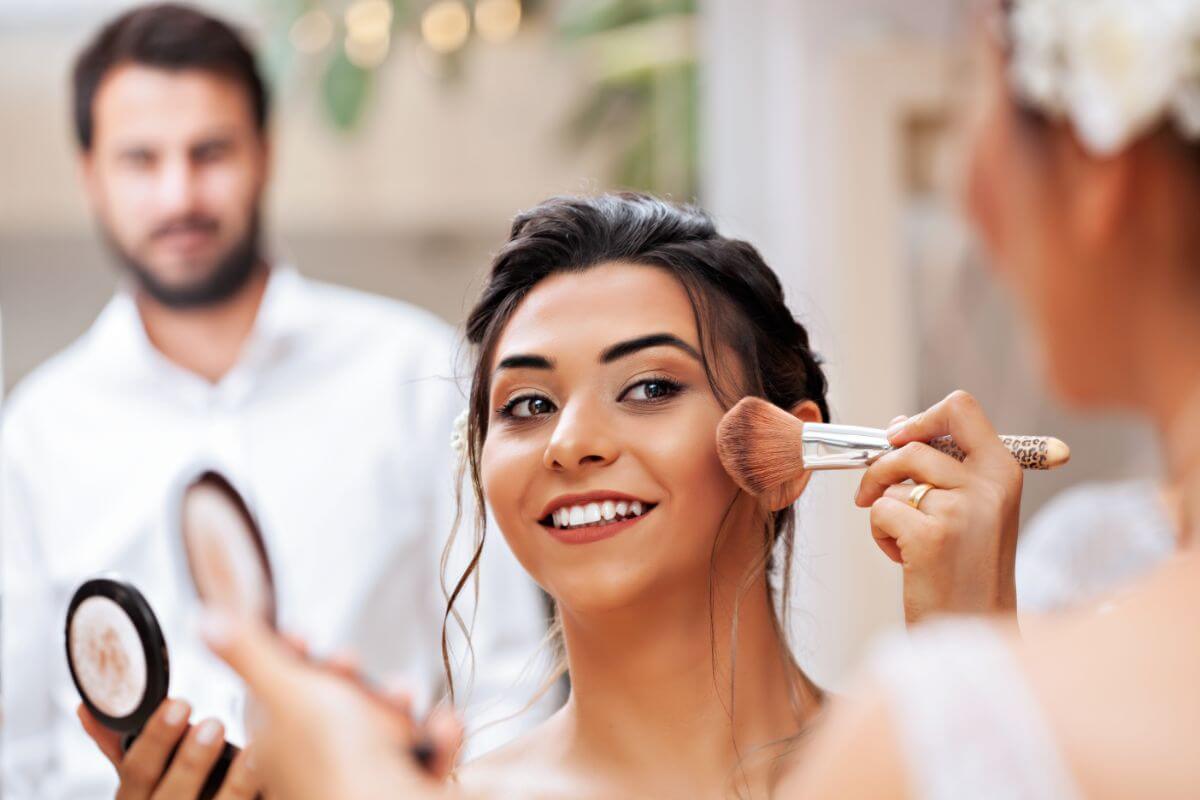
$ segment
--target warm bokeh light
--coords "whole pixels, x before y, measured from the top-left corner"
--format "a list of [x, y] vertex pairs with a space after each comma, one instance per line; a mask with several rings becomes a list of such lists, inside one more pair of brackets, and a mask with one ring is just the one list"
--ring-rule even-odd
[[344, 16], [347, 32], [344, 46], [347, 59], [353, 64], [363, 69], [371, 69], [380, 65], [386, 58], [389, 52], [391, 41], [391, 27], [393, 19], [393, 10], [389, 0], [358, 0], [347, 8]]
[[391, 40], [389, 35], [379, 39], [367, 38], [360, 38], [348, 35], [344, 44], [347, 59], [354, 65], [363, 69], [372, 69], [383, 63], [389, 52]]
[[522, 15], [521, 0], [478, 0], [475, 9], [475, 27], [481, 38], [487, 41], [499, 43], [511, 38], [519, 31]]
[[333, 31], [333, 21], [325, 11], [320, 9], [313, 9], [299, 17], [293, 24], [289, 33], [290, 41], [297, 51], [308, 54], [315, 54], [326, 48], [332, 39]]
[[384, 40], [389, 38], [393, 15], [392, 4], [386, 0], [357, 0], [345, 11], [345, 23], [349, 37], [360, 42]]
[[423, 15], [421, 22], [421, 31], [425, 41], [432, 50], [441, 54], [448, 54], [461, 48], [466, 42], [470, 32], [471, 18], [466, 5], [460, 0], [440, 0], [430, 6]]

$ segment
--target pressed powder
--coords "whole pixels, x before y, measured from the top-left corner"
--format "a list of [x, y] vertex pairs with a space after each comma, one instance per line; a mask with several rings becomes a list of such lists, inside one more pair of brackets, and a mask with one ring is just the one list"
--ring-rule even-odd
[[232, 503], [224, 491], [213, 484], [199, 483], [189, 488], [184, 499], [184, 534], [188, 558], [199, 595], [206, 602], [240, 613], [249, 613], [260, 618], [267, 618], [271, 610], [270, 579], [263, 565], [263, 558], [256, 544], [255, 532], [239, 508]]
[[69, 641], [78, 680], [93, 702], [105, 713], [115, 717], [123, 717], [133, 713], [141, 702], [146, 690], [147, 665], [140, 637], [133, 622], [119, 605], [107, 597], [93, 596], [83, 601], [76, 610], [71, 622]]
[[250, 615], [269, 622], [274, 621], [274, 589], [264, 545], [250, 511], [232, 485], [217, 473], [208, 472], [187, 487], [182, 500], [182, 534], [188, 565], [198, 594], [204, 603], [224, 608], [236, 614]]

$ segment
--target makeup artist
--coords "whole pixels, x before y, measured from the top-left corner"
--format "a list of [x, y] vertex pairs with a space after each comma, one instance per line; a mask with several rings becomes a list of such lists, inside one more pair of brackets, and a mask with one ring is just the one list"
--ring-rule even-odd
[[[164, 4], [135, 8], [104, 27], [79, 55], [73, 75], [73, 114], [81, 178], [102, 238], [121, 267], [122, 285], [87, 333], [24, 380], [3, 412], [4, 794], [6, 800], [110, 797], [121, 774], [120, 798], [146, 798], [156, 786], [197, 787], [226, 737], [240, 744], [241, 683], [194, 638], [195, 609], [175, 577], [167, 502], [171, 487], [201, 461], [219, 468], [244, 488], [261, 522], [278, 581], [280, 621], [321, 653], [352, 647], [370, 675], [404, 674], [420, 698], [441, 693], [443, 669], [439, 640], [444, 609], [439, 562], [454, 507], [449, 431], [463, 403], [453, 375], [453, 338], [448, 326], [418, 308], [308, 280], [266, 252], [261, 207], [270, 172], [267, 92], [251, 52], [227, 23], [186, 6]], [[129, 753], [109, 752], [113, 769], [76, 718], [78, 698], [67, 673], [62, 637], [66, 601], [80, 581], [111, 569], [141, 587], [170, 638], [173, 693]], [[473, 702], [488, 706], [487, 721], [522, 710], [529, 696], [516, 684], [545, 630], [534, 587], [500, 541], [483, 554], [484, 594], [471, 641], [490, 669], [475, 676]], [[482, 734], [495, 744], [540, 717], [536, 710]], [[182, 740], [182, 749], [164, 775], [165, 755]]]

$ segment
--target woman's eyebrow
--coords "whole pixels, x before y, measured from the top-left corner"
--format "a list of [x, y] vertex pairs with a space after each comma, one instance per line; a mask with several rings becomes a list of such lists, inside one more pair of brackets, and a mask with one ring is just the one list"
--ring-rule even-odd
[[520, 368], [543, 369], [548, 370], [553, 369], [553, 361], [546, 357], [534, 354], [515, 354], [503, 358], [498, 364], [494, 372], [499, 372], [506, 369], [516, 369]]
[[698, 361], [702, 361], [700, 354], [689, 344], [673, 334], [667, 333], [655, 333], [620, 342], [610, 346], [603, 351], [599, 359], [600, 363], [606, 364], [630, 355], [643, 349], [660, 346], [670, 346], [681, 350]]

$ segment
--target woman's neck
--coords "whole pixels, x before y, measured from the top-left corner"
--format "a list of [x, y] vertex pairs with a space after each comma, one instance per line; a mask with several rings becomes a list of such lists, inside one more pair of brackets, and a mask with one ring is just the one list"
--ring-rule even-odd
[[[710, 613], [706, 586], [681, 587], [640, 605], [601, 614], [575, 615], [564, 609], [563, 622], [573, 693], [564, 713], [568, 729], [567, 752], [611, 775], [627, 775], [649, 789], [660, 775], [665, 784], [679, 786], [680, 776], [687, 776], [697, 793], [722, 795], [737, 775], [738, 761], [761, 746], [794, 735], [820, 704], [791, 661], [775, 627], [765, 579], [748, 587], [737, 610], [736, 680], [730, 680], [735, 660], [730, 636], [733, 623], [732, 602], [717, 602]], [[730, 581], [725, 593], [731, 596], [736, 582]]]
[[1196, 355], [1200, 346], [1200, 334], [1193, 336], [1181, 335], [1177, 325], [1176, 335], [1162, 338], [1147, 357], [1152, 366], [1144, 382], [1145, 397], [1161, 439], [1166, 460], [1169, 495], [1178, 501], [1179, 544], [1181, 548], [1200, 546], [1200, 407], [1200, 360]]

